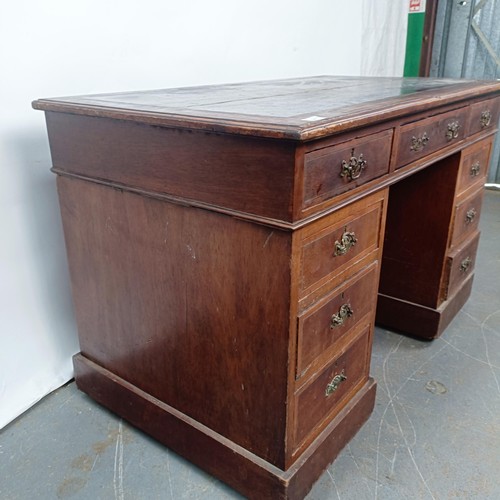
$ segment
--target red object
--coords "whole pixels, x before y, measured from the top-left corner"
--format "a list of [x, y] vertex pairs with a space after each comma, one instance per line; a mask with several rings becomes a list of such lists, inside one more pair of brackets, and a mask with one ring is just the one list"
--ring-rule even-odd
[[421, 10], [422, 1], [420, 0], [410, 0], [410, 6], [409, 8], [410, 12], [420, 12]]

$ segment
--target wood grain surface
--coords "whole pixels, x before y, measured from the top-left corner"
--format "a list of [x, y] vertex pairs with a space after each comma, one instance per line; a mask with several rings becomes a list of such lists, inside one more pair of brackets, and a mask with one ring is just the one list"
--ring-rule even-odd
[[277, 466], [284, 467], [290, 287], [290, 255], [291, 235], [207, 211], [183, 207], [90, 183], [59, 177], [58, 184], [82, 354], [156, 398], [172, 406]]

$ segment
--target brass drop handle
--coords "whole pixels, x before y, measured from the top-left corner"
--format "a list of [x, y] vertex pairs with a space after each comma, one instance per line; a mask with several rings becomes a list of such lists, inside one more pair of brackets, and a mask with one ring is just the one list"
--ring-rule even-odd
[[364, 159], [363, 154], [360, 154], [359, 157], [354, 156], [354, 150], [352, 150], [350, 159], [348, 161], [342, 160], [341, 164], [341, 168], [340, 177], [345, 178], [350, 181], [360, 178], [362, 172], [365, 168], [367, 164], [367, 160]]
[[343, 371], [339, 374], [335, 375], [331, 381], [326, 387], [325, 394], [326, 397], [330, 396], [333, 393], [339, 388], [340, 384], [346, 380], [347, 380], [347, 376], [345, 374], [345, 370], [341, 370]]
[[472, 259], [469, 257], [467, 257], [461, 262], [460, 267], [460, 271], [464, 273], [467, 273], [472, 263]]
[[355, 246], [357, 239], [354, 232], [348, 232], [346, 228], [343, 233], [340, 241], [336, 240], [335, 243], [335, 248], [334, 257], [338, 256], [345, 255], [351, 248]]
[[490, 111], [488, 110], [481, 112], [480, 121], [481, 127], [484, 128], [490, 125], [492, 116]]
[[418, 152], [424, 149], [427, 145], [429, 141], [429, 137], [425, 131], [422, 136], [418, 137], [413, 136], [411, 140], [411, 151]]
[[330, 329], [333, 329], [342, 326], [347, 319], [351, 317], [354, 313], [350, 305], [346, 303], [339, 308], [339, 312], [332, 315], [330, 322]]
[[477, 214], [476, 210], [473, 208], [466, 212], [465, 223], [468, 224], [472, 223], [472, 222], [475, 218]]
[[460, 125], [458, 121], [454, 121], [454, 122], [449, 123], [447, 127], [446, 137], [448, 141], [458, 138], [459, 128], [460, 130]]
[[470, 174], [470, 176], [474, 177], [478, 175], [479, 175], [480, 169], [480, 163], [478, 160], [471, 165]]

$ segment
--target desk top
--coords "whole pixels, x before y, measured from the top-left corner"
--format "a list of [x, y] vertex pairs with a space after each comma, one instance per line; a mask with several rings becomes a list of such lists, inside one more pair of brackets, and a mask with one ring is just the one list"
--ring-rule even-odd
[[304, 140], [314, 139], [370, 123], [380, 122], [385, 120], [467, 99], [500, 92], [500, 81], [480, 81], [418, 78], [318, 76], [314, 77], [180, 88], [45, 99], [37, 100], [32, 104], [35, 109], [129, 120], [169, 127], [196, 129], [237, 134]]

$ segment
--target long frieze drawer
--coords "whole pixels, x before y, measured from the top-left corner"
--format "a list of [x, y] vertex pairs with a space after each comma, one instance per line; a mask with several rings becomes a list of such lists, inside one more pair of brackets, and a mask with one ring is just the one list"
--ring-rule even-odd
[[458, 179], [457, 194], [461, 194], [474, 185], [483, 183], [486, 176], [490, 157], [490, 153], [493, 139], [490, 137], [464, 150], [462, 154], [463, 156], [460, 165], [460, 169]]
[[345, 192], [376, 178], [388, 173], [393, 131], [391, 129], [347, 142], [306, 153], [304, 163], [303, 208], [310, 207], [339, 194]]
[[467, 124], [468, 108], [466, 107], [438, 115], [402, 126], [400, 132], [397, 148], [396, 168], [403, 166], [440, 149], [457, 142], [461, 140], [465, 137]]
[[481, 211], [484, 190], [481, 186], [481, 188], [465, 199], [456, 206], [453, 220], [453, 224], [451, 246], [455, 246], [461, 242], [465, 238], [477, 230]]
[[447, 288], [445, 298], [452, 296], [461, 286], [462, 284], [473, 272], [475, 265], [476, 256], [480, 233], [479, 231], [474, 234], [459, 248], [451, 255], [447, 259], [446, 267], [447, 277]]
[[500, 110], [500, 98], [494, 98], [477, 103], [472, 105], [471, 108], [469, 132], [470, 135], [496, 127], [498, 123]]
[[367, 327], [350, 348], [343, 354], [326, 367], [316, 378], [297, 393], [295, 399], [295, 417], [294, 440], [296, 449], [311, 432], [328, 417], [333, 417], [343, 406], [348, 399], [354, 395], [355, 388], [368, 379], [368, 359], [370, 347], [370, 327]]
[[298, 320], [297, 374], [297, 378], [303, 376], [314, 360], [330, 354], [353, 329], [358, 323], [363, 318], [374, 309], [377, 287], [378, 263], [374, 262], [353, 278], [344, 283], [302, 314]]
[[304, 291], [314, 284], [318, 284], [334, 276], [379, 247], [381, 243], [380, 238], [380, 226], [382, 222], [383, 208], [383, 199], [377, 203], [368, 206], [361, 211], [356, 210], [356, 204], [349, 206], [333, 215], [332, 224], [305, 239], [302, 244], [300, 270], [300, 289]]

